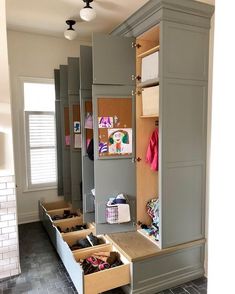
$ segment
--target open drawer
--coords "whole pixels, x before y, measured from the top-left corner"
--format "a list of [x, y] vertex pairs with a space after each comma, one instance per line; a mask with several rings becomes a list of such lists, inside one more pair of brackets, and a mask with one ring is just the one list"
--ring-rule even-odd
[[49, 202], [47, 203], [42, 202], [43, 207], [47, 210], [46, 211], [54, 210], [59, 209], [67, 209], [71, 208], [71, 205], [66, 202], [62, 200], [62, 201]]
[[[61, 233], [62, 235], [65, 234], [71, 233], [76, 234], [76, 233], [81, 231], [82, 230], [77, 230], [72, 231], [72, 228], [74, 228], [76, 229], [76, 226], [86, 226], [87, 229], [95, 229], [93, 225], [89, 223], [84, 224], [83, 221], [84, 220], [80, 217], [75, 217], [77, 218], [72, 218], [63, 220], [61, 221], [59, 220], [54, 222], [54, 224], [58, 229], [58, 227], [60, 228], [62, 232]], [[66, 230], [69, 230], [69, 232], [66, 232]]]
[[[62, 235], [62, 239], [68, 244], [69, 248], [73, 245], [79, 240], [83, 239], [92, 232], [94, 235], [94, 228], [89, 229], [76, 232], [64, 234]], [[106, 241], [103, 236], [96, 236], [99, 238], [100, 244], [93, 247], [97, 248], [102, 247], [106, 242]], [[77, 251], [85, 250], [92, 247], [87, 247], [89, 248], [85, 248], [74, 250], [72, 252]]]
[[130, 265], [126, 258], [119, 253], [122, 261], [123, 265], [86, 275], [85, 275], [83, 270], [79, 262], [80, 259], [85, 259], [95, 253], [102, 252], [109, 252], [114, 251], [119, 252], [112, 244], [107, 244], [97, 248], [94, 247], [89, 249], [74, 252], [73, 254], [75, 265], [73, 262], [73, 267], [77, 266], [77, 273], [76, 278], [74, 272], [73, 272], [71, 277], [79, 293], [88, 294], [96, 294], [129, 284], [130, 282]]
[[[77, 218], [81, 217], [81, 222], [83, 219], [83, 218], [79, 210], [75, 210], [71, 208], [66, 208], [68, 209], [61, 208], [63, 209], [58, 209], [47, 211], [48, 214], [51, 218], [53, 222], [60, 221], [64, 221], [68, 219]], [[66, 212], [70, 212], [71, 214], [75, 214], [78, 216], [64, 217], [63, 219], [63, 217]], [[59, 217], [60, 218], [55, 218], [55, 217]]]

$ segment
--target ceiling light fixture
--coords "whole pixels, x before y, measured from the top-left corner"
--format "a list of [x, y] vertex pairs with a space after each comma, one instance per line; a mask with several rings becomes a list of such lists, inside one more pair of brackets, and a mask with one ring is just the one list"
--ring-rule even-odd
[[76, 21], [72, 20], [66, 20], [66, 24], [70, 27], [64, 32], [64, 37], [69, 40], [74, 40], [76, 38], [77, 34], [77, 33], [72, 26], [76, 24]]
[[96, 15], [96, 13], [94, 9], [90, 6], [90, 3], [94, 1], [92, 0], [83, 0], [86, 4], [86, 6], [82, 9], [80, 11], [80, 17], [85, 21], [90, 21], [94, 19], [95, 19]]

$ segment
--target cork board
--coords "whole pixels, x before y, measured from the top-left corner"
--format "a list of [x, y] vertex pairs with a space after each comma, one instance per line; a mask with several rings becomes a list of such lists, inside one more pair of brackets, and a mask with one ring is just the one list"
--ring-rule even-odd
[[[93, 129], [89, 129], [85, 128], [85, 133], [87, 145], [87, 147], [90, 141], [93, 137]], [[85, 104], [85, 114], [90, 113], [92, 114], [92, 101], [86, 101]]]
[[132, 98], [98, 98], [97, 102], [98, 112], [98, 123], [99, 149], [98, 151], [99, 157], [128, 156], [132, 154]]

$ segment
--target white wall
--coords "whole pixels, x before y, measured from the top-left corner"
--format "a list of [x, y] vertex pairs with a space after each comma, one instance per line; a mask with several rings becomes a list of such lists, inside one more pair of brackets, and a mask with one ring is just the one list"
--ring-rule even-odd
[[225, 0], [223, 1], [216, 1], [215, 26], [215, 39], [213, 81], [212, 126], [211, 155], [210, 192], [209, 241], [208, 294], [215, 294], [234, 293], [234, 275], [235, 253], [234, 247], [235, 241], [234, 227], [235, 221], [235, 175], [234, 171], [235, 161], [235, 124], [234, 120], [235, 106], [234, 81], [234, 74], [235, 62], [234, 53], [235, 49], [234, 34], [234, 13], [235, 5], [234, 1]]
[[13, 149], [11, 148], [12, 144], [12, 125], [11, 121], [10, 100], [9, 72], [8, 59], [8, 55], [6, 27], [5, 1], [1, 1], [0, 4], [0, 50], [0, 111], [0, 174], [13, 174]]
[[55, 189], [43, 191], [27, 192], [24, 191], [24, 180], [23, 171], [25, 167], [23, 144], [22, 130], [20, 127], [20, 102], [21, 96], [20, 81], [20, 77], [53, 78], [53, 70], [61, 64], [67, 64], [67, 57], [78, 57], [80, 43], [77, 41], [69, 41], [65, 39], [13, 31], [8, 31], [8, 42], [12, 99], [13, 128], [13, 132], [15, 156], [16, 178], [17, 187], [18, 213], [19, 223], [34, 221], [38, 219], [38, 200], [42, 198], [46, 199], [48, 201], [58, 200], [57, 193]]

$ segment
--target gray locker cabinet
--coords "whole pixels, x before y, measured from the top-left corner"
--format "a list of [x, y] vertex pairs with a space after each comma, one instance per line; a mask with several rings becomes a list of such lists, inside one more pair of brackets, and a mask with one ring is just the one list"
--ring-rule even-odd
[[[91, 192], [94, 187], [94, 161], [88, 158], [87, 151], [87, 131], [85, 128], [85, 118], [87, 110], [87, 103], [92, 104], [92, 47], [86, 46], [80, 46], [80, 92], [81, 120], [82, 142], [82, 176], [83, 208], [83, 212], [84, 222], [95, 222], [94, 197]], [[92, 107], [91, 110], [92, 113]]]
[[63, 186], [63, 167], [62, 152], [62, 148], [61, 127], [61, 121], [60, 100], [60, 70], [55, 68], [54, 73], [55, 93], [56, 100], [55, 101], [55, 109], [56, 129], [56, 138], [57, 158], [57, 192], [58, 196], [62, 196], [64, 195]]
[[75, 57], [68, 57], [68, 94], [71, 95], [79, 95], [80, 85], [80, 71], [79, 62], [79, 58]]
[[[160, 217], [160, 247], [165, 248], [204, 238], [205, 214], [206, 151], [207, 105], [208, 61], [210, 20], [214, 10], [213, 6], [194, 1], [176, 0], [151, 0], [113, 31], [107, 40], [111, 41], [112, 37], [137, 37], [157, 24], [160, 26], [160, 61], [159, 74], [160, 96], [159, 133], [159, 181]], [[99, 36], [93, 36], [94, 83], [107, 84], [115, 84], [112, 78], [117, 78], [111, 69], [117, 68], [117, 74], [122, 73], [125, 78], [126, 70], [130, 76], [130, 67], [120, 63], [121, 67], [117, 67], [115, 58], [118, 54], [113, 55], [104, 37], [99, 40]], [[106, 180], [100, 176], [104, 170], [102, 166], [106, 167], [106, 173], [116, 170], [116, 175], [122, 176], [121, 160], [116, 160], [115, 164], [109, 160], [105, 161], [95, 158], [95, 184], [97, 188], [97, 217], [98, 227], [102, 220], [104, 205], [104, 200], [101, 195], [116, 190], [116, 185], [110, 178]], [[104, 85], [101, 92], [94, 85], [94, 105], [97, 95], [116, 95], [116, 91], [107, 91]], [[115, 231], [110, 225], [104, 232]], [[109, 52], [108, 59], [109, 63], [106, 68], [106, 52]], [[128, 83], [128, 77], [125, 83], [122, 79], [121, 84]], [[129, 60], [132, 60], [132, 56], [129, 52]], [[107, 184], [109, 189], [102, 189]], [[120, 44], [112, 47], [121, 47], [121, 41]], [[126, 60], [125, 53], [123, 60]], [[104, 46], [102, 50], [102, 40]], [[108, 77], [106, 73], [111, 73]]]
[[70, 147], [65, 145], [65, 130], [69, 124], [69, 120], [67, 116], [67, 121], [65, 121], [65, 112], [69, 113], [65, 111], [69, 109], [68, 98], [68, 66], [66, 65], [60, 65], [60, 100], [61, 120], [61, 128], [62, 150], [63, 172], [63, 179], [64, 197], [65, 201], [70, 202], [71, 202], [71, 179], [70, 158]]
[[92, 54], [93, 60], [93, 84], [114, 85], [135, 85], [135, 81], [132, 80], [132, 76], [135, 71], [135, 60], [131, 57], [135, 56], [133, 54], [134, 50], [131, 43], [134, 43], [134, 38], [129, 38], [129, 39], [117, 36], [113, 36], [98, 34], [93, 34], [93, 48]]

